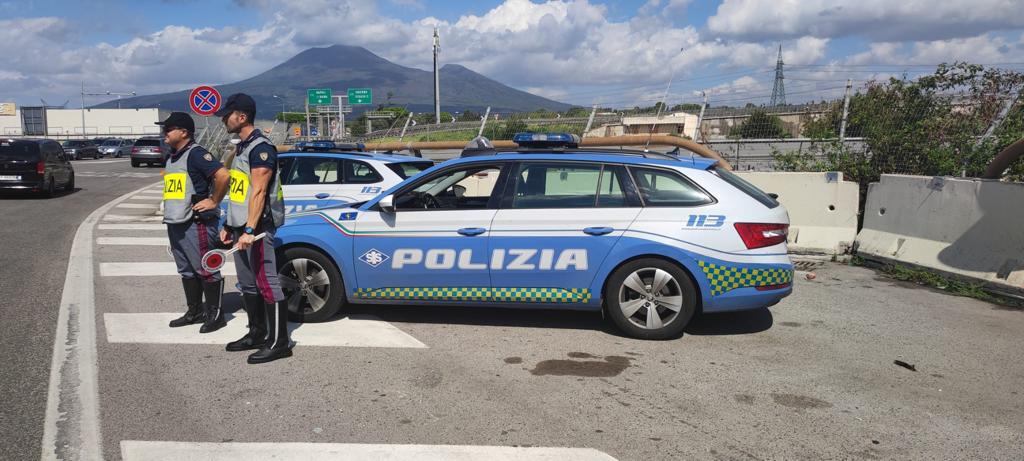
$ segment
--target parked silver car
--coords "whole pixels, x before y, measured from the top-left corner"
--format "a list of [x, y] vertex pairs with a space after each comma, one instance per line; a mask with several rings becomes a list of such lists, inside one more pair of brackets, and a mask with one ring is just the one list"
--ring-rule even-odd
[[130, 154], [134, 141], [125, 139], [108, 139], [99, 146], [99, 151], [102, 156], [107, 156], [119, 158]]
[[148, 165], [157, 165], [161, 167], [165, 166], [170, 154], [170, 150], [168, 146], [162, 142], [162, 138], [153, 136], [140, 138], [134, 142], [130, 152], [131, 166], [138, 167], [144, 163]]

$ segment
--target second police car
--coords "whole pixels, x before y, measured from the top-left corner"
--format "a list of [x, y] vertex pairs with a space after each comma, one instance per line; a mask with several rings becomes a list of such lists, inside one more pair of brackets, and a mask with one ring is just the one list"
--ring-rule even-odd
[[291, 214], [276, 236], [282, 284], [291, 313], [299, 321], [325, 321], [349, 303], [465, 304], [487, 306], [530, 306], [591, 310], [602, 310], [626, 335], [648, 340], [678, 337], [696, 313], [765, 308], [792, 293], [793, 268], [785, 247], [789, 223], [787, 211], [773, 198], [709, 159], [655, 153], [575, 148], [578, 137], [555, 134], [517, 134], [520, 150], [475, 150], [472, 155], [442, 163], [352, 208], [335, 208]]
[[288, 213], [369, 200], [398, 183], [434, 165], [433, 161], [411, 156], [364, 152], [362, 144], [339, 144], [329, 141], [298, 142], [293, 150], [279, 155], [282, 189], [286, 211]]

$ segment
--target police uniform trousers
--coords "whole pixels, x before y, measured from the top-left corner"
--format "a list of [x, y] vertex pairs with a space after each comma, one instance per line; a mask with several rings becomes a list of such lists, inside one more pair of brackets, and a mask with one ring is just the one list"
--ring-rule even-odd
[[219, 271], [211, 272], [204, 270], [201, 263], [203, 255], [214, 249], [218, 238], [219, 229], [216, 217], [206, 220], [197, 220], [193, 219], [182, 223], [172, 224], [167, 224], [167, 228], [171, 251], [176, 263], [178, 273], [184, 278], [198, 279], [207, 283], [215, 283], [223, 279]]

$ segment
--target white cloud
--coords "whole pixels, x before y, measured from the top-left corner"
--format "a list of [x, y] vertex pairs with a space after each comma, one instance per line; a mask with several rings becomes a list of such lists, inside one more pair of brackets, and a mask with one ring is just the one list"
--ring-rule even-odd
[[907, 43], [882, 42], [871, 44], [867, 51], [853, 55], [843, 61], [844, 64], [857, 65], [877, 64], [894, 65], [932, 65], [943, 62], [966, 61], [974, 63], [1003, 63], [1024, 61], [1024, 35], [1019, 36], [1016, 41], [990, 34], [985, 34], [974, 37]]
[[810, 36], [822, 38], [836, 38], [846, 36], [861, 36], [889, 41], [908, 40], [930, 40], [971, 36], [990, 31], [1024, 27], [1024, 17], [1021, 13], [1021, 2], [1012, 0], [859, 0], [854, 2], [842, 0], [724, 0], [707, 24], [710, 31], [727, 36], [752, 40], [791, 38]]

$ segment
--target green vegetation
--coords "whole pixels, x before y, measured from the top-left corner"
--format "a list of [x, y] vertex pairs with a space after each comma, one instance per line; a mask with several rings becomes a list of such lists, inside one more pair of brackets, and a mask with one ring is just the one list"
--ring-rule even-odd
[[731, 137], [746, 139], [778, 139], [791, 137], [790, 133], [786, 130], [781, 119], [776, 116], [767, 114], [764, 110], [755, 110], [743, 124], [731, 132]]
[[[842, 171], [847, 179], [857, 181], [864, 187], [884, 173], [899, 173], [932, 176], [954, 175], [979, 176], [994, 155], [1013, 142], [1024, 137], [1024, 107], [1019, 103], [1011, 109], [1001, 126], [985, 142], [978, 142], [1003, 108], [1005, 97], [1019, 92], [1024, 84], [1024, 74], [1012, 70], [986, 69], [980, 65], [956, 63], [939, 65], [935, 73], [913, 80], [893, 78], [883, 82], [872, 82], [851, 97], [846, 137], [864, 137], [866, 148], [855, 150], [833, 140], [838, 139], [843, 107], [842, 101], [836, 101], [825, 115], [805, 126], [804, 135], [820, 141], [807, 152], [775, 155], [776, 166], [782, 170], [821, 171]], [[1019, 162], [1009, 171], [1012, 179], [1024, 179], [1024, 162]]]
[[[895, 264], [884, 264], [877, 268], [881, 273], [890, 278], [940, 290], [959, 296], [967, 297], [1014, 308], [1024, 308], [1024, 304], [1021, 300], [994, 295], [984, 289], [985, 284], [981, 282], [972, 282], [946, 277], [934, 272], [921, 268]], [[877, 266], [856, 255], [851, 258], [849, 264], [853, 265], [869, 267]]]

